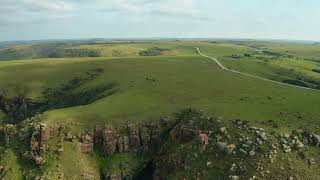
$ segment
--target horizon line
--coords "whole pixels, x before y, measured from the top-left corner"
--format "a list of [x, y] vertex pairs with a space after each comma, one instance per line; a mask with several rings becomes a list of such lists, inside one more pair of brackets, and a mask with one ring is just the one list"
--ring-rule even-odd
[[35, 39], [15, 40], [0, 40], [0, 43], [7, 43], [22, 42], [26, 42], [31, 41], [29, 42], [46, 41], [75, 41], [96, 40], [104, 40], [125, 41], [129, 41], [154, 40], [231, 40], [252, 41], [290, 41], [303, 42], [307, 42], [320, 43], [320, 40], [297, 39], [276, 38], [245, 38], [241, 37], [237, 38], [219, 37], [121, 37], [108, 38], [100, 37], [95, 37], [91, 38], [61, 38]]

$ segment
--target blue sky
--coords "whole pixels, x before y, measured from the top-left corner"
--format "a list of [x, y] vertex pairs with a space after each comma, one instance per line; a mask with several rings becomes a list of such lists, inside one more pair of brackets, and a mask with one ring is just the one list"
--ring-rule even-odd
[[98, 38], [150, 38], [154, 37], [203, 38], [250, 38], [269, 39], [320, 40], [320, 0], [0, 0], [0, 41], [15, 40], [46, 39]]

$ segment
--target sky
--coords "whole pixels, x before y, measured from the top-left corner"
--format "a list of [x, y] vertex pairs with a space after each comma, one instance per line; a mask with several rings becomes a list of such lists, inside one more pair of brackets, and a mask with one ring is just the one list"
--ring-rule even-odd
[[241, 38], [266, 39], [311, 40], [320, 41], [320, 0], [314, 0], [0, 0], [0, 41], [27, 40], [52, 39], [75, 39], [98, 38]]

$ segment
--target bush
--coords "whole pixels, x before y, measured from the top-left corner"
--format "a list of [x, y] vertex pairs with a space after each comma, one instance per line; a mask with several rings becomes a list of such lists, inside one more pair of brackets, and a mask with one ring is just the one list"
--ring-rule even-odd
[[145, 51], [140, 51], [139, 54], [141, 56], [158, 56], [163, 55], [164, 50], [165, 51], [168, 51], [169, 49], [162, 48], [156, 47], [152, 47], [154, 48], [150, 48]]
[[296, 80], [288, 79], [289, 80], [285, 80], [282, 82], [289, 84], [300, 86], [307, 87], [308, 87], [310, 86], [306, 83], [300, 80]]
[[320, 73], [320, 69], [312, 69], [313, 72]]

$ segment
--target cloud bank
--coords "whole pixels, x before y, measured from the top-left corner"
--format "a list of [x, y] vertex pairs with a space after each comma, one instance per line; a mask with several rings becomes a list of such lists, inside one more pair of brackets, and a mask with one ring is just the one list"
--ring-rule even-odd
[[47, 20], [52, 20], [56, 19], [60, 20], [74, 17], [81, 13], [81, 11], [88, 11], [92, 14], [100, 12], [112, 14], [123, 14], [128, 15], [132, 14], [137, 15], [144, 15], [173, 16], [187, 18], [204, 18], [205, 16], [203, 12], [199, 10], [196, 6], [195, 0], [92, 0], [88, 1], [82, 0], [0, 0], [1, 4], [0, 9], [0, 23], [29, 23], [34, 21]]
[[0, 0], [1, 5], [0, 8], [0, 23], [7, 23], [5, 24], [11, 23], [15, 24], [16, 23], [28, 23], [41, 20], [60, 19], [71, 17], [75, 11], [75, 7], [73, 3], [61, 0]]

